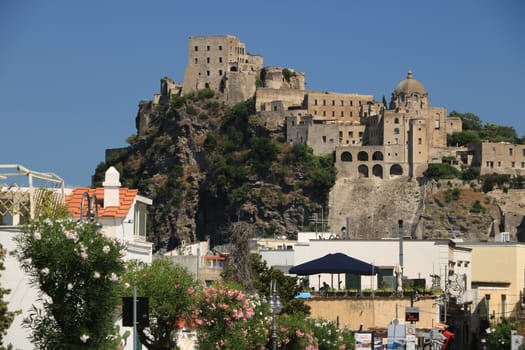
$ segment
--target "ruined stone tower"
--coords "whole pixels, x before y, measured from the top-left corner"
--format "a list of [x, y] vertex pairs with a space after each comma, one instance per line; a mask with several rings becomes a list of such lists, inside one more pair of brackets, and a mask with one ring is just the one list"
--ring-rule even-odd
[[237, 37], [229, 35], [214, 35], [212, 36], [193, 36], [189, 38], [188, 63], [185, 73], [182, 91], [185, 94], [207, 88], [214, 90], [226, 103], [231, 105], [251, 97], [255, 94], [256, 86], [256, 80], [263, 66], [263, 56], [247, 54], [245, 45]]

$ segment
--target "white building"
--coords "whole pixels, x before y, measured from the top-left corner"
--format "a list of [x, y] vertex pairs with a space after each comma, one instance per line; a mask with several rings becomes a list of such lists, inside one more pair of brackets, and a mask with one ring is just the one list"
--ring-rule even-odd
[[67, 195], [65, 201], [69, 211], [75, 219], [87, 218], [89, 197], [97, 200], [93, 208], [97, 220], [102, 226], [101, 232], [105, 235], [119, 240], [126, 245], [127, 253], [123, 259], [130, 260], [137, 259], [151, 264], [152, 258], [152, 243], [146, 241], [147, 225], [147, 206], [152, 204], [151, 199], [139, 195], [137, 190], [120, 187], [119, 173], [113, 166], [106, 171], [103, 187], [94, 189], [86, 188], [75, 188]]
[[341, 253], [374, 265], [381, 269], [375, 277], [367, 276], [356, 277], [341, 275], [322, 274], [309, 277], [310, 287], [317, 289], [325, 281], [334, 288], [348, 289], [352, 288], [365, 289], [376, 289], [380, 286], [395, 283], [396, 269], [402, 268], [403, 279], [416, 279], [424, 283], [425, 288], [433, 288], [450, 289], [449, 283], [454, 283], [454, 289], [459, 291], [457, 296], [464, 301], [469, 298], [471, 278], [471, 268], [470, 263], [471, 249], [466, 247], [459, 247], [455, 242], [447, 240], [426, 241], [420, 240], [403, 240], [401, 255], [399, 239], [375, 240], [358, 240], [320, 239], [296, 244], [294, 248], [294, 264], [298, 265], [324, 256], [331, 253]]

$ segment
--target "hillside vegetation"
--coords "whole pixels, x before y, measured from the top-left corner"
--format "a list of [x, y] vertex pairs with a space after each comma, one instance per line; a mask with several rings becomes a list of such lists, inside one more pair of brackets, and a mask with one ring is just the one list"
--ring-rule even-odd
[[139, 189], [141, 193], [153, 199], [149, 229], [151, 238], [156, 244], [156, 248], [172, 248], [184, 240], [193, 241], [209, 237], [214, 245], [229, 240], [222, 233], [229, 222], [244, 221], [254, 225], [256, 233], [262, 236], [287, 235], [291, 237], [306, 224], [309, 216], [322, 205], [326, 205], [328, 194], [335, 181], [336, 174], [332, 155], [319, 157], [312, 154], [312, 150], [303, 145], [288, 145], [283, 142], [283, 131], [277, 133], [266, 130], [256, 117], [253, 98], [230, 108], [216, 101], [211, 90], [203, 90], [196, 94], [173, 98], [169, 105], [154, 105], [150, 102], [141, 103], [137, 118], [137, 129], [140, 120], [148, 119], [148, 129], [128, 139], [129, 147], [108, 151], [106, 161], [98, 165], [93, 178], [95, 186], [101, 186], [105, 170], [110, 166], [115, 166], [120, 173], [123, 186]]

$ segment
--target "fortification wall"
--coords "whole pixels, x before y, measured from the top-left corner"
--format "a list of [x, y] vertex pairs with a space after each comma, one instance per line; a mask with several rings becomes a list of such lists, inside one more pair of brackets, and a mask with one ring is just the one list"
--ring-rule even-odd
[[262, 88], [258, 88], [255, 95], [256, 97], [256, 112], [264, 111], [271, 108], [271, 103], [274, 101], [282, 101], [285, 110], [292, 106], [302, 106], [306, 92], [304, 90], [286, 89], [278, 89]]

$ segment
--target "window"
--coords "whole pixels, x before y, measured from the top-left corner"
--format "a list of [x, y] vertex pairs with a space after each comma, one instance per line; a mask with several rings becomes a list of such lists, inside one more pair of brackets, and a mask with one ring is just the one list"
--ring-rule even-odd
[[210, 76], [210, 72], [211, 71], [207, 70], [207, 76]]
[[352, 111], [351, 113], [350, 111], [350, 117], [354, 116], [353, 115]]
[[332, 100], [332, 106], [335, 106], [335, 100]]
[[495, 156], [496, 154], [496, 150], [494, 146], [492, 149], [492, 155]]
[[514, 168], [515, 167], [515, 163], [513, 160], [511, 163], [511, 167]]
[[344, 106], [344, 101], [342, 100], [340, 100], [340, 106]]
[[210, 59], [211, 58], [207, 57], [207, 63], [210, 63]]
[[525, 168], [525, 162], [521, 162], [521, 168]]
[[394, 130], [394, 134], [399, 134], [400, 132], [399, 128], [395, 128]]
[[194, 48], [194, 52], [195, 50], [197, 53], [198, 49], [198, 46], [195, 46]]
[[325, 143], [326, 143], [326, 136], [322, 136], [322, 142]]
[[511, 148], [509, 148], [509, 156], [512, 156], [513, 154], [513, 149]]
[[496, 166], [501, 167], [501, 161], [498, 161], [497, 165], [498, 163], [498, 165]]
[[222, 51], [222, 46], [219, 46], [219, 50]]
[[323, 106], [326, 106], [326, 100], [323, 100]]
[[210, 51], [210, 46], [207, 46], [207, 51]]
[[335, 111], [332, 111], [332, 117], [335, 117]]
[[341, 111], [340, 116], [343, 117], [344, 117], [344, 111]]
[[523, 149], [522, 150], [522, 155], [525, 156], [525, 148]]
[[349, 131], [348, 133], [348, 137], [351, 138], [353, 138], [353, 131]]
[[198, 64], [198, 58], [195, 58], [194, 61], [195, 64]]
[[316, 98], [314, 101], [314, 105], [317, 106], [318, 104], [318, 102]]
[[395, 124], [399, 124], [399, 118], [395, 118], [394, 121]]
[[223, 72], [222, 74], [222, 70], [219, 70], [219, 76], [222, 76]]
[[353, 102], [354, 101], [350, 100], [350, 106], [353, 106]]
[[326, 111], [323, 111], [323, 116], [326, 116]]
[[421, 145], [422, 143], [422, 138], [418, 138], [418, 144]]
[[363, 136], [363, 132], [359, 132], [359, 137], [361, 138]]
[[219, 63], [222, 63], [223, 62], [222, 57], [219, 57]]

